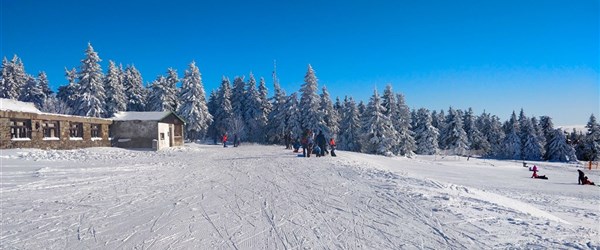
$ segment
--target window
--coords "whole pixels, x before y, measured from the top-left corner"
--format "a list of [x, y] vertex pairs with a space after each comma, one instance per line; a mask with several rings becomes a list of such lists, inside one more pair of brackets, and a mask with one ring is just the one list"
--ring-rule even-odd
[[94, 138], [98, 138], [102, 137], [101, 130], [101, 125], [99, 124], [91, 124], [91, 137]]
[[160, 140], [165, 140], [165, 134], [164, 133], [160, 133]]
[[10, 120], [10, 126], [11, 136], [13, 139], [20, 138], [31, 138], [31, 121], [29, 120]]
[[83, 124], [81, 123], [70, 122], [70, 137], [73, 138], [82, 138], [83, 136]]
[[59, 138], [59, 122], [57, 121], [43, 121], [42, 124], [44, 138]]

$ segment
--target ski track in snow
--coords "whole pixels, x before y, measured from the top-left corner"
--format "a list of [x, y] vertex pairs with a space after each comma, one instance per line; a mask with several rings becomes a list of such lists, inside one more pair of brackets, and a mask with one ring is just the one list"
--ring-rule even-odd
[[[526, 179], [530, 173], [519, 166], [520, 162], [482, 160], [473, 158], [468, 162], [457, 157], [419, 156], [414, 159], [384, 157], [339, 151], [338, 157], [304, 158], [275, 146], [244, 146], [237, 148], [192, 144], [183, 147], [168, 149], [159, 152], [113, 148], [96, 148], [72, 150], [11, 149], [1, 153], [2, 228], [0, 238], [0, 249], [173, 249], [400, 249], [478, 249], [501, 248], [600, 249], [600, 192], [596, 187], [558, 185], [572, 179], [571, 173], [576, 171], [565, 164], [555, 166], [549, 181]], [[593, 180], [598, 180], [598, 172], [589, 172]], [[564, 181], [557, 176], [569, 173]]]

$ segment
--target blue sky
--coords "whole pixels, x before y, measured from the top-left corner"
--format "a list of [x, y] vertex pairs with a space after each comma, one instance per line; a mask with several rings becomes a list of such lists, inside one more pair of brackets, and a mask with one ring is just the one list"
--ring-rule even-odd
[[600, 8], [597, 0], [531, 1], [376, 1], [151, 1], [57, 1], [1, 0], [1, 32], [0, 55], [10, 58], [16, 53], [23, 61], [29, 74], [46, 71], [53, 89], [65, 84], [64, 68], [78, 67], [88, 42], [92, 44], [102, 60], [103, 71], [107, 69], [109, 59], [124, 65], [134, 64], [141, 72], [145, 82], [150, 82], [171, 67], [176, 68], [181, 78], [189, 62], [195, 60], [201, 71], [207, 93], [218, 86], [222, 76], [248, 75], [250, 71], [267, 79], [268, 88], [272, 89], [271, 74], [275, 58], [282, 87], [289, 93], [299, 90], [308, 64], [312, 65], [319, 79], [319, 87], [326, 85], [333, 97], [347, 95], [366, 102], [376, 87], [381, 92], [388, 83], [405, 95], [408, 105], [414, 108], [443, 109], [472, 107], [477, 114], [485, 110], [506, 120], [512, 111], [523, 108], [528, 116], [550, 115], [556, 125], [586, 124], [591, 113], [599, 115]]

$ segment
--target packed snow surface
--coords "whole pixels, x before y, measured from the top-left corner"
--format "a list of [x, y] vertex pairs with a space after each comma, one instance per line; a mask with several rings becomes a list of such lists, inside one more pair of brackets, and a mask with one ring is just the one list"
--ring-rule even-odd
[[[245, 145], [236, 148], [213, 145], [187, 144], [183, 147], [159, 151], [133, 150], [114, 148], [95, 148], [72, 150], [9, 149], [1, 151], [1, 249], [243, 249], [484, 249], [497, 248], [600, 249], [600, 187], [577, 185], [577, 169], [583, 169], [581, 165], [560, 163], [533, 162], [549, 180], [531, 179], [531, 173], [521, 162], [490, 160], [452, 156], [417, 156], [413, 158], [387, 157], [339, 151], [337, 157], [303, 158], [278, 146]], [[584, 170], [591, 180], [600, 182], [600, 170]]]

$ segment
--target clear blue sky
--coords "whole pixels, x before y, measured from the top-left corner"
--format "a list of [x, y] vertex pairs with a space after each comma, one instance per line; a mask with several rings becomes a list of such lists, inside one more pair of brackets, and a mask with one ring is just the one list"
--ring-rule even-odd
[[405, 94], [408, 105], [414, 108], [443, 109], [472, 107], [478, 114], [485, 110], [504, 119], [522, 107], [529, 116], [550, 115], [556, 125], [586, 124], [591, 113], [599, 116], [600, 7], [598, 0], [530, 1], [391, 1], [260, 1], [95, 1], [57, 1], [1, 0], [1, 34], [0, 55], [10, 58], [15, 53], [23, 60], [27, 72], [31, 74], [46, 70], [53, 89], [65, 84], [64, 67], [78, 67], [88, 42], [92, 44], [102, 60], [103, 71], [111, 59], [124, 65], [134, 64], [141, 72], [145, 82], [150, 82], [169, 67], [177, 68], [181, 78], [189, 62], [195, 60], [200, 69], [207, 93], [218, 86], [222, 76], [248, 75], [251, 70], [257, 77], [264, 76], [272, 91], [271, 74], [275, 58], [280, 81], [288, 94], [299, 90], [308, 64], [313, 66], [319, 79], [319, 87], [326, 85], [333, 97], [347, 95], [366, 102], [376, 87], [380, 92], [390, 82], [395, 91]]

